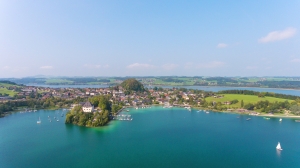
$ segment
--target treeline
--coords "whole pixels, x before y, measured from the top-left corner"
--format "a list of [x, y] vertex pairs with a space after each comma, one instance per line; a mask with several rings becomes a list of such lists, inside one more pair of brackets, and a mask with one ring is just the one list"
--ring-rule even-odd
[[252, 104], [254, 103], [249, 103], [244, 105], [243, 108], [249, 110], [260, 110], [261, 112], [278, 113], [283, 113], [283, 110], [286, 109], [288, 110], [289, 109], [291, 105], [288, 101], [280, 102], [270, 102], [267, 100], [265, 101], [257, 101], [259, 102]]
[[6, 80], [2, 80], [4, 81], [0, 81], [0, 83], [10, 84], [13, 85], [18, 85], [14, 82], [13, 82]]
[[226, 84], [226, 82], [234, 83], [238, 83], [238, 81], [234, 79], [223, 77], [210, 77], [205, 79], [207, 80], [205, 81], [215, 81], [219, 84]]
[[62, 98], [49, 97], [51, 98], [43, 99], [36, 99], [34, 98], [26, 99], [22, 101], [9, 101], [0, 103], [0, 114], [3, 116], [4, 113], [20, 109], [21, 108], [26, 109], [24, 108], [31, 109], [39, 109], [56, 108], [69, 107], [71, 104], [81, 102], [84, 100], [80, 98], [77, 98], [72, 100], [60, 99]]
[[[240, 108], [250, 110], [263, 112], [268, 113], [284, 113], [286, 109], [287, 110], [290, 110], [292, 114], [299, 115], [300, 113], [300, 107], [297, 102], [298, 101], [294, 101], [291, 103], [287, 101], [281, 102], [271, 102], [267, 100], [265, 101], [259, 101], [255, 103], [248, 103], [244, 104], [243, 100], [239, 101], [233, 100], [234, 102], [231, 103], [236, 103], [240, 103]], [[212, 101], [208, 102], [204, 100], [204, 101], [201, 102], [201, 106], [205, 108], [207, 108], [214, 109], [220, 111], [224, 111], [231, 107], [226, 105], [225, 105], [220, 102], [214, 102]]]
[[300, 97], [299, 96], [289, 95], [282, 94], [270, 92], [259, 92], [247, 90], [223, 90], [225, 91], [220, 91], [216, 93], [219, 94], [235, 94], [252, 95], [257, 95], [259, 97], [266, 97], [264, 96], [271, 97], [280, 98], [284, 99], [288, 99], [293, 100], [300, 99]]
[[166, 82], [170, 82], [181, 83], [185, 81], [179, 79], [173, 78], [161, 78], [162, 81]]
[[299, 88], [300, 86], [300, 81], [261, 81], [257, 82], [260, 83], [262, 85], [267, 86], [271, 88]]
[[107, 83], [111, 81], [108, 79], [98, 79], [98, 82], [106, 82]]
[[96, 82], [99, 80], [96, 78], [65, 78], [66, 80], [73, 81], [73, 84], [85, 84], [91, 82]]

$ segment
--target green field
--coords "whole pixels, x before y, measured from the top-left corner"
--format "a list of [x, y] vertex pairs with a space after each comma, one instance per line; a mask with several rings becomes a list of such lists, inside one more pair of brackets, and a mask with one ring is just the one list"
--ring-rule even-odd
[[239, 102], [235, 104], [229, 105], [225, 105], [234, 108], [232, 107], [240, 108], [241, 100], [245, 101], [244, 102], [244, 104], [251, 103], [255, 104], [256, 102], [260, 101], [264, 101], [268, 100], [270, 102], [276, 102], [274, 101], [282, 102], [287, 100], [291, 103], [293, 100], [284, 99], [271, 97], [259, 97], [255, 95], [248, 95], [230, 94], [221, 94], [225, 96], [223, 98], [219, 98], [209, 97], [205, 99], [208, 102], [214, 101], [223, 103], [221, 102], [231, 101], [235, 99], [237, 99]]
[[15, 86], [15, 85], [4, 83], [0, 83], [0, 88], [1, 86], [6, 87]]
[[5, 88], [0, 88], [0, 93], [3, 94], [9, 94], [9, 96], [13, 96], [18, 92], [15, 92], [11, 90], [9, 90]]

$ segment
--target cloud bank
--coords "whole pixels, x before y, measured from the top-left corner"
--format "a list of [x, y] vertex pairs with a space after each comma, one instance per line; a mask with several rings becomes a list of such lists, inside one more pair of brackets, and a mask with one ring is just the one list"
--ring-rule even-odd
[[210, 69], [223, 67], [225, 64], [225, 62], [217, 61], [211, 61], [213, 62], [199, 63], [197, 64], [193, 63], [189, 62], [191, 63], [186, 63], [185, 66], [186, 69]]
[[275, 31], [268, 33], [268, 35], [259, 39], [258, 42], [262, 43], [266, 43], [276, 41], [278, 41], [290, 38], [294, 36], [296, 34], [297, 30], [298, 29], [294, 28], [290, 27], [292, 28], [286, 28], [285, 30], [279, 31]]
[[300, 59], [296, 58], [294, 60], [293, 58], [290, 62], [296, 63], [300, 63]]
[[219, 43], [217, 46], [217, 48], [224, 48], [228, 47], [228, 44], [223, 43]]
[[129, 65], [125, 68], [132, 69], [151, 69], [155, 68], [155, 66], [150, 64], [136, 63], [134, 63]]
[[173, 70], [177, 68], [179, 66], [176, 64], [166, 64], [162, 65], [162, 68], [166, 70]]
[[53, 66], [47, 66], [49, 65], [45, 66], [41, 66], [40, 69], [53, 69]]

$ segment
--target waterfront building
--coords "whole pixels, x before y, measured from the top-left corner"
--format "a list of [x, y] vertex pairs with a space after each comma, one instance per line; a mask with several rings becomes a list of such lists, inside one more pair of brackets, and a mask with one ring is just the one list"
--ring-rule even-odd
[[92, 105], [91, 104], [88, 100], [82, 107], [83, 112], [92, 112], [94, 110], [94, 106]]

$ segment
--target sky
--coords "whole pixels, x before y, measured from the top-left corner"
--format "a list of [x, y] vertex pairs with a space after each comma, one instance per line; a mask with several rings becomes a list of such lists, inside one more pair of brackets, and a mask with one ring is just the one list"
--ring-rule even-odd
[[32, 0], [0, 0], [0, 78], [37, 76], [35, 75], [60, 76], [197, 76], [300, 76], [300, 0], [284, 1], [280, 0], [240, 1], [235, 0], [217, 1], [191, 0], [187, 1], [167, 0], [95, 0], [63, 0], [40, 1]]

